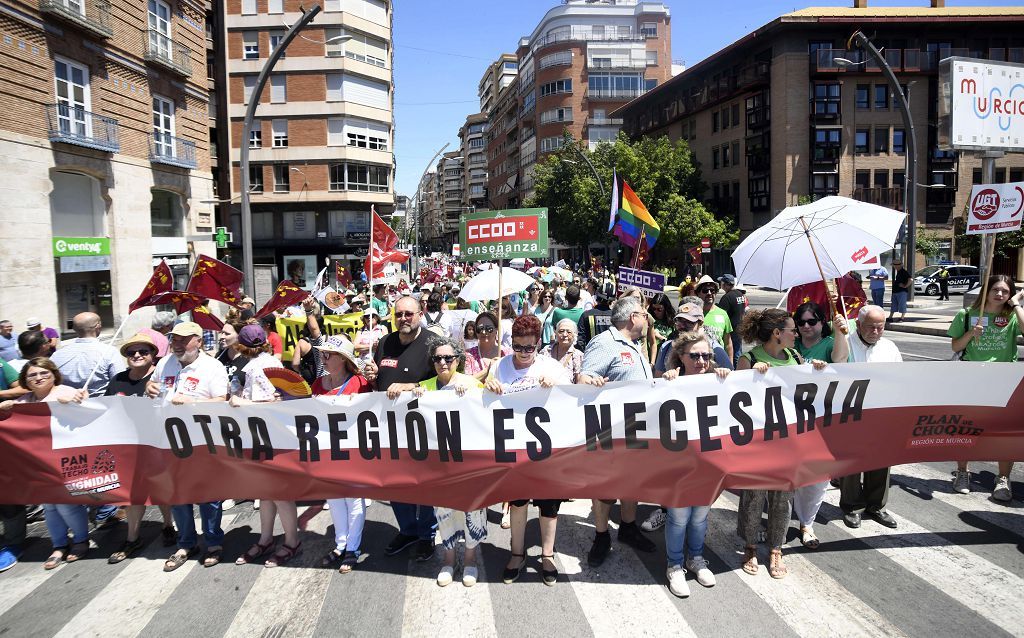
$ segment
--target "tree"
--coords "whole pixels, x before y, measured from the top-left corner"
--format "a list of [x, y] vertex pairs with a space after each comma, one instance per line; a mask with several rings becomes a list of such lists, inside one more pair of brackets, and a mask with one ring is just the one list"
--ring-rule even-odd
[[935, 233], [919, 229], [916, 235], [916, 251], [924, 256], [928, 259], [932, 259], [938, 256], [941, 252], [940, 243], [943, 239]]
[[[734, 243], [738, 235], [730, 221], [717, 218], [698, 201], [706, 188], [686, 141], [671, 142], [667, 137], [644, 138], [632, 143], [622, 132], [613, 143], [602, 142], [591, 152], [566, 133], [562, 148], [534, 168], [536, 194], [526, 205], [547, 207], [550, 211], [549, 230], [556, 241], [585, 247], [594, 242], [609, 241], [608, 224], [613, 167], [619, 177], [624, 178], [644, 203], [662, 229], [653, 256], [656, 263], [681, 253], [687, 244], [696, 244], [702, 237], [709, 237], [718, 247]], [[586, 155], [592, 162], [605, 187], [604, 198], [589, 166], [580, 155]]]

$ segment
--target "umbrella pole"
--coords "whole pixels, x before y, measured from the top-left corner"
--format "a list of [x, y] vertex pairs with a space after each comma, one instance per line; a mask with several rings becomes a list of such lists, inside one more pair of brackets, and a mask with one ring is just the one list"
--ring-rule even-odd
[[504, 260], [498, 259], [498, 266], [499, 271], [498, 278], [498, 288], [497, 292], [498, 296], [498, 307], [497, 311], [498, 325], [496, 326], [497, 336], [497, 342], [500, 352], [502, 340], [502, 332], [501, 328], [502, 324], [502, 318], [503, 298], [502, 294], [503, 266], [502, 261]]
[[[812, 252], [815, 261], [824, 287], [828, 298], [832, 316], [835, 317], [836, 313], [835, 303], [832, 298], [828, 293], [827, 279], [825, 275], [812, 240], [809, 233], [809, 230], [803, 217], [801, 215], [800, 221]], [[847, 331], [843, 330], [844, 334], [847, 334]]]
[[848, 319], [848, 313], [847, 309], [845, 305], [845, 301], [841, 291], [839, 279], [835, 279], [834, 282], [840, 302], [844, 319]]

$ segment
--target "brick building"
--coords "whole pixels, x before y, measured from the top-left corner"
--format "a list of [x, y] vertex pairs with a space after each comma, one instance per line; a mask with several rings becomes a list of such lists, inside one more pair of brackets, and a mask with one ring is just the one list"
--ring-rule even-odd
[[128, 304], [141, 292], [156, 262], [166, 257], [182, 285], [196, 253], [212, 253], [213, 210], [205, 201], [213, 196], [209, 168], [207, 83], [203, 73], [205, 41], [204, 6], [191, 0], [134, 2], [119, 0], [3, 0], [0, 23], [0, 155], [8, 159], [0, 197], [0, 239], [6, 248], [0, 255], [0, 315], [17, 322], [36, 315], [47, 325], [68, 329], [75, 313], [96, 311], [108, 327], [126, 317]]
[[[846, 50], [846, 41], [855, 30], [862, 29], [881, 50], [908, 95], [917, 139], [917, 173], [911, 181], [920, 187], [916, 217], [919, 227], [943, 236], [940, 259], [957, 258], [952, 221], [964, 211], [972, 184], [981, 182], [980, 159], [972, 154], [943, 151], [937, 145], [938, 62], [948, 55], [1024, 63], [1024, 9], [1017, 7], [945, 7], [941, 0], [919, 7], [870, 7], [862, 0], [850, 8], [806, 8], [783, 15], [724, 48], [615, 112], [631, 136], [661, 136], [688, 140], [708, 184], [707, 203], [717, 214], [735, 219], [744, 234], [756, 228], [802, 196], [840, 195], [902, 209], [907, 135], [894, 96], [880, 68], [860, 50]], [[1009, 155], [997, 161], [997, 182], [1024, 179], [1024, 157]], [[998, 267], [1022, 276], [1015, 259]]]

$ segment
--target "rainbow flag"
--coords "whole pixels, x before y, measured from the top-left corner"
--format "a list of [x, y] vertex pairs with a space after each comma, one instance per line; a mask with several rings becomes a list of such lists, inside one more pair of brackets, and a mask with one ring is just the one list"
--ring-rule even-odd
[[648, 249], [652, 248], [656, 242], [660, 232], [660, 227], [639, 198], [623, 179], [621, 203], [617, 211], [618, 220], [615, 225], [613, 232], [626, 246], [635, 247], [639, 240], [642, 227]]

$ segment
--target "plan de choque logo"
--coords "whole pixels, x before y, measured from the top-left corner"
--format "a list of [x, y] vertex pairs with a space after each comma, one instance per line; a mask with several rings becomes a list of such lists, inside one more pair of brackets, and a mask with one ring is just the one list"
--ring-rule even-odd
[[979, 436], [984, 432], [983, 428], [976, 427], [971, 419], [967, 419], [961, 414], [930, 414], [918, 416], [914, 425], [908, 445], [909, 448], [933, 447], [941, 446], [970, 447], [975, 445]]

